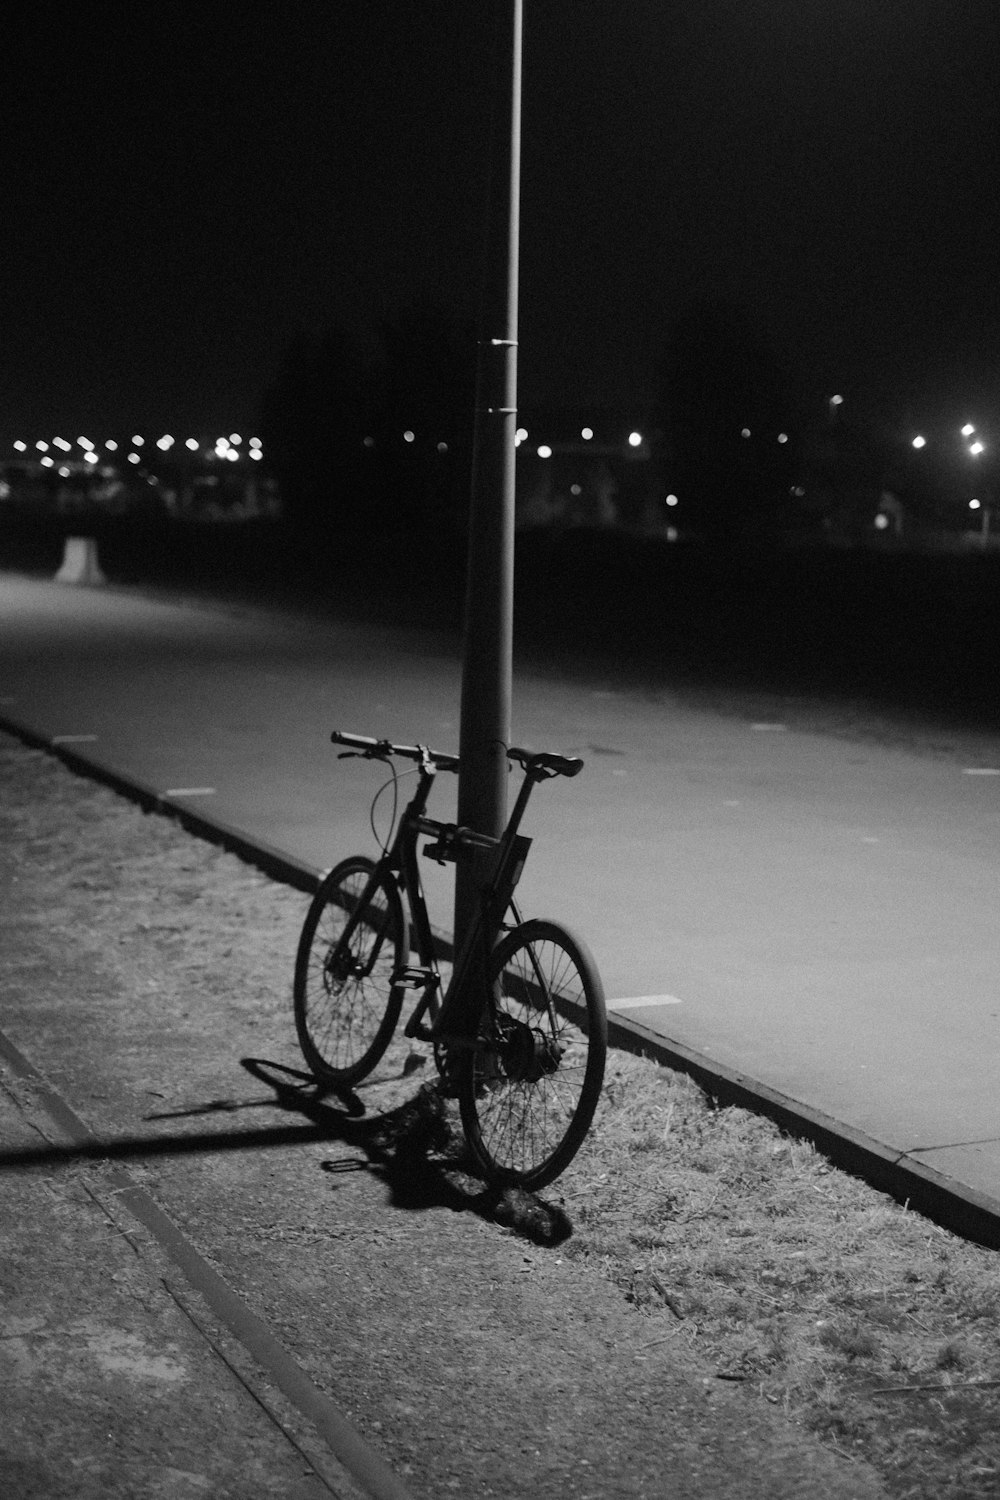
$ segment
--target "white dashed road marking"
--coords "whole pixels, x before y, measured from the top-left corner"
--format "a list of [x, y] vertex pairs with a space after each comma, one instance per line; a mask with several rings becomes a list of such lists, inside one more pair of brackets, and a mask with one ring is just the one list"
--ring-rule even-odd
[[608, 1000], [608, 1008], [615, 1011], [620, 1011], [664, 1005], [682, 1004], [681, 998], [671, 995], [649, 995]]

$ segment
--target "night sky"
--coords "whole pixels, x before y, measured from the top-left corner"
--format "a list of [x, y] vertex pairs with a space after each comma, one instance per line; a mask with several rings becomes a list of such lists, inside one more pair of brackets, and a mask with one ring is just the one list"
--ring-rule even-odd
[[[344, 322], [365, 336], [399, 305], [429, 300], [469, 315], [476, 308], [488, 123], [491, 0], [331, 0], [321, 5], [14, 3], [2, 41], [3, 276], [0, 282], [0, 440], [139, 429], [205, 434], [253, 427], [260, 396], [292, 335]], [[921, 422], [961, 417], [1000, 428], [1000, 294], [998, 290], [1000, 6], [993, 0], [709, 0], [692, 7], [647, 0], [525, 0], [520, 403], [640, 403], [650, 394], [654, 362], [672, 320], [701, 297], [737, 300], [819, 403], [832, 393]]]

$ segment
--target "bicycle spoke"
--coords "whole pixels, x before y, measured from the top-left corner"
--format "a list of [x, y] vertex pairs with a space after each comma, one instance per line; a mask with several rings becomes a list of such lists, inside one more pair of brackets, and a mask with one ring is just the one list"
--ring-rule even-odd
[[359, 1080], [376, 1065], [389, 1041], [401, 1007], [402, 993], [392, 981], [408, 950], [399, 898], [388, 886], [378, 886], [365, 898], [373, 868], [369, 860], [360, 857], [343, 862], [324, 879], [308, 912], [299, 945], [294, 990], [296, 1024], [303, 1052], [313, 1071], [327, 1081], [346, 1083]]
[[584, 947], [556, 924], [533, 922], [513, 931], [496, 952], [489, 995], [479, 1026], [480, 1048], [474, 1055], [462, 1093], [463, 1117], [472, 1150], [491, 1177], [537, 1187], [553, 1179], [568, 1163], [586, 1133], [599, 1095], [606, 1047], [606, 1020], [599, 980]]

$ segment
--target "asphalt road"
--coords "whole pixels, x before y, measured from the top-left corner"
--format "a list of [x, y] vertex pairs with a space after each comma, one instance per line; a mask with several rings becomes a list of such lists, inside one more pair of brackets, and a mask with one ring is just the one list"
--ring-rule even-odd
[[[644, 691], [611, 678], [567, 681], [554, 670], [516, 677], [514, 741], [584, 756], [584, 774], [539, 789], [525, 830], [536, 838], [520, 893], [526, 912], [560, 918], [581, 931], [598, 959], [614, 1014], [679, 1054], [859, 1146], [885, 1165], [887, 1185], [922, 1182], [1000, 1225], [1000, 1125], [996, 1081], [1000, 1047], [1000, 927], [995, 919], [1000, 808], [1000, 747], [981, 742], [974, 759], [958, 745], [889, 747], [870, 740], [799, 732], [781, 723], [693, 710], [667, 691]], [[72, 587], [0, 575], [0, 719], [315, 871], [373, 843], [368, 806], [382, 779], [379, 767], [338, 760], [328, 740], [333, 727], [457, 749], [460, 661], [452, 639], [393, 628], [337, 624], [241, 608], [164, 601], [117, 589]], [[450, 892], [432, 869], [429, 895], [441, 928], [450, 925]], [[454, 789], [442, 778], [438, 812], [450, 816]], [[391, 797], [376, 807], [376, 827], [386, 828]]]

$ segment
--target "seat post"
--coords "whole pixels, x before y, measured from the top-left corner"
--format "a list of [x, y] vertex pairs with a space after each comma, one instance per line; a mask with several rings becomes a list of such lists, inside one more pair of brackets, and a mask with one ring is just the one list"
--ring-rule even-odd
[[510, 842], [518, 832], [520, 823], [526, 810], [533, 786], [542, 778], [537, 772], [531, 769], [526, 769], [504, 833], [505, 841]]

